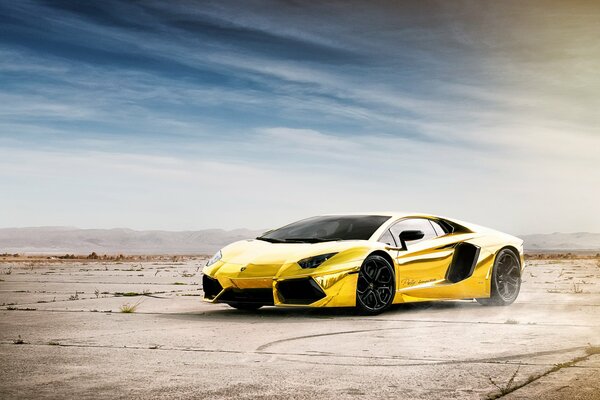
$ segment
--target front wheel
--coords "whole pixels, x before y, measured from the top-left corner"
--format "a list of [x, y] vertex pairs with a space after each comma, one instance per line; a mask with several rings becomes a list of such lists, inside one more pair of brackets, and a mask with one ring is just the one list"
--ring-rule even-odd
[[521, 284], [521, 267], [519, 259], [514, 252], [508, 249], [502, 249], [497, 255], [493, 268], [492, 275], [491, 290], [491, 294], [490, 298], [484, 298], [476, 299], [478, 303], [488, 306], [504, 306], [512, 304], [516, 299], [519, 293]]
[[376, 315], [386, 310], [392, 303], [395, 292], [395, 276], [393, 267], [384, 257], [376, 255], [371, 255], [365, 259], [360, 269], [357, 283], [356, 300], [356, 306], [359, 313], [366, 315]]

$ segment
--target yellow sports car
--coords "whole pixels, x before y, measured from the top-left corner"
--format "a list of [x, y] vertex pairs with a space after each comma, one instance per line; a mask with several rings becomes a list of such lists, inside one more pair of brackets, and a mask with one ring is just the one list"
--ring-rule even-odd
[[377, 314], [387, 309], [391, 304], [434, 300], [473, 299], [484, 305], [508, 305], [515, 301], [519, 293], [523, 266], [523, 241], [517, 237], [456, 220], [432, 215], [400, 213], [371, 213], [352, 215], [330, 215], [308, 218], [265, 233], [255, 239], [236, 242], [223, 248], [208, 261], [203, 271], [204, 301], [215, 303], [226, 303], [237, 309], [254, 310], [266, 305], [293, 307], [355, 307], [362, 314]]

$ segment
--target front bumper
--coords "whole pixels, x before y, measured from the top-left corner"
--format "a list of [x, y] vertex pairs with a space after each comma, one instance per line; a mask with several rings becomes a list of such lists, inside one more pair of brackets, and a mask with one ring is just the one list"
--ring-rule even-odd
[[236, 273], [231, 273], [229, 268], [219, 268], [213, 275], [205, 269], [203, 279], [204, 301], [213, 303], [244, 304], [253, 304], [298, 307], [351, 307], [355, 306], [356, 283], [360, 266], [360, 261], [338, 266], [333, 270], [329, 269], [322, 271], [318, 269], [299, 275], [266, 277], [262, 276], [247, 276], [238, 268]]
[[203, 277], [204, 300], [211, 302], [221, 302], [235, 304], [241, 303], [248, 304], [274, 305], [273, 292], [272, 288], [240, 288], [233, 286], [227, 288], [223, 288], [218, 279], [209, 276], [205, 274]]

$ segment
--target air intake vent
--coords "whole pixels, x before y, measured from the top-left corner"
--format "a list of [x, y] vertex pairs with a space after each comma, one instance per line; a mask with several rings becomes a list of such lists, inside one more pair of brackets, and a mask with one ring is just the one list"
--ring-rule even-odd
[[310, 304], [325, 297], [325, 294], [318, 284], [311, 278], [302, 278], [298, 279], [291, 279], [278, 282], [276, 287], [278, 291], [281, 301], [286, 304]]
[[471, 276], [476, 265], [479, 255], [480, 247], [469, 243], [464, 242], [457, 245], [450, 268], [448, 270], [446, 278], [449, 282], [455, 283], [463, 280]]
[[235, 304], [237, 303], [248, 304], [274, 305], [273, 296], [273, 292], [272, 288], [241, 289], [233, 288], [229, 288], [218, 298], [218, 302], [230, 303]]
[[215, 298], [223, 289], [219, 282], [217, 280], [206, 275], [203, 275], [203, 289], [205, 298], [211, 300]]

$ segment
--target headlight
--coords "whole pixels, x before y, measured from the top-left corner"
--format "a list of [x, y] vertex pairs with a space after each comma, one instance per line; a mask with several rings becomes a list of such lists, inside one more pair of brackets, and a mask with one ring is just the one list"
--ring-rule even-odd
[[317, 267], [330, 258], [337, 254], [338, 253], [327, 253], [329, 254], [325, 254], [308, 258], [298, 261], [298, 263], [303, 269], [310, 268], [315, 268]]
[[207, 261], [206, 266], [209, 266], [215, 263], [220, 260], [221, 260], [222, 256], [222, 254], [220, 250], [214, 255], [214, 256]]

